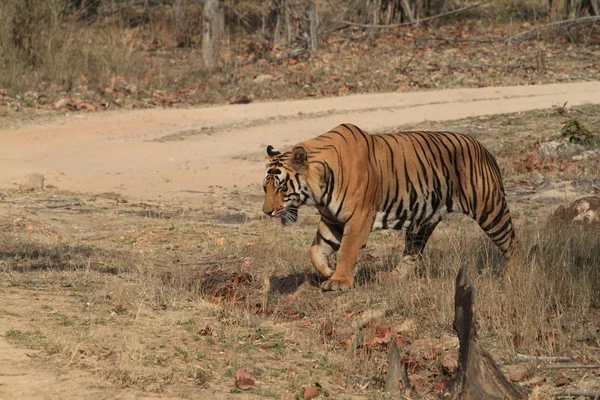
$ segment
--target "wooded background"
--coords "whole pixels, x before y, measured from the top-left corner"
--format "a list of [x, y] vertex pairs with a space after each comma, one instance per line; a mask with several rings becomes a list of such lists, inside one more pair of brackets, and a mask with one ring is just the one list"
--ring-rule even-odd
[[510, 18], [555, 22], [600, 16], [600, 0], [486, 0], [482, 1], [454, 0], [346, 0], [169, 0], [5, 0], [0, 8], [0, 19], [8, 19], [10, 30], [2, 47], [4, 55], [9, 47], [29, 63], [36, 63], [35, 47], [40, 28], [67, 18], [74, 19], [83, 25], [92, 25], [103, 19], [118, 19], [121, 23], [132, 26], [151, 22], [151, 14], [158, 10], [172, 10], [173, 33], [178, 47], [201, 46], [206, 67], [212, 68], [218, 65], [220, 44], [224, 31], [241, 35], [252, 35], [259, 39], [263, 51], [271, 50], [277, 46], [283, 49], [292, 57], [297, 57], [317, 49], [324, 33], [338, 32], [350, 27], [357, 27], [365, 29], [387, 29], [401, 26], [450, 20], [463, 13], [486, 7], [488, 12], [495, 12], [502, 16], [510, 12]]
[[0, 9], [0, 115], [28, 108], [87, 110], [181, 104], [209, 104], [267, 99], [279, 99], [426, 88], [472, 87], [524, 83], [537, 84], [576, 79], [595, 79], [600, 41], [598, 0], [1, 0]]

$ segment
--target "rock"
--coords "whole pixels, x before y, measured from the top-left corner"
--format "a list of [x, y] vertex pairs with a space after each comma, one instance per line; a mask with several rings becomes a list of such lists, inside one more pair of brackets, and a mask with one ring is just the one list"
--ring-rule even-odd
[[458, 360], [455, 355], [448, 355], [448, 354], [443, 356], [441, 363], [443, 369], [449, 374], [455, 371], [458, 367]]
[[63, 99], [65, 98], [61, 99], [60, 99], [54, 103], [54, 107], [55, 109], [59, 109], [65, 107], [68, 103], [67, 99]]
[[124, 87], [125, 90], [130, 94], [136, 94], [138, 91], [138, 89], [136, 85], [132, 84], [126, 84]]
[[24, 192], [27, 191], [36, 191], [43, 190], [44, 186], [44, 175], [39, 173], [32, 173], [25, 176], [22, 181], [19, 187], [19, 190]]
[[600, 151], [598, 150], [587, 150], [580, 154], [576, 155], [572, 157], [573, 162], [574, 161], [579, 161], [598, 158], [600, 155]]
[[552, 189], [535, 194], [529, 198], [530, 200], [535, 201], [552, 200], [567, 201], [572, 201], [581, 196], [581, 193], [574, 192], [568, 189]]
[[262, 75], [258, 75], [254, 80], [255, 83], [259, 83], [260, 84], [264, 83], [268, 83], [272, 81], [274, 77], [272, 76], [274, 75], [266, 74], [260, 74]]
[[541, 156], [548, 157], [571, 157], [583, 153], [586, 149], [582, 145], [571, 143], [565, 140], [558, 139], [540, 144], [538, 151]]
[[588, 196], [575, 200], [569, 207], [559, 206], [553, 213], [551, 219], [557, 220], [570, 223], [586, 225], [596, 225], [600, 224], [600, 197], [596, 196]]
[[542, 185], [545, 181], [545, 176], [538, 172], [533, 172], [535, 173], [532, 173], [529, 179], [529, 182], [535, 187]]

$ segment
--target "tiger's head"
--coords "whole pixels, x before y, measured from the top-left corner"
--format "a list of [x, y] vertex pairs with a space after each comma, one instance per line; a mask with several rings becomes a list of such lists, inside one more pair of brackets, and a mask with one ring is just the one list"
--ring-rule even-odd
[[267, 215], [280, 218], [283, 225], [292, 224], [297, 221], [299, 207], [312, 198], [310, 190], [306, 181], [306, 173], [308, 169], [307, 153], [303, 147], [295, 147], [292, 151], [281, 153], [273, 148], [273, 146], [267, 146], [268, 162], [266, 176], [264, 180], [263, 187], [265, 194], [265, 198], [263, 206], [263, 212]]

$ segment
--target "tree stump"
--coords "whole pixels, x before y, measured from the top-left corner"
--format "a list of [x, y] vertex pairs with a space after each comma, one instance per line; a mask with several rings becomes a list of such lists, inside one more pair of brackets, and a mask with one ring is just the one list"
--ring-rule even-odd
[[460, 347], [459, 352], [458, 369], [456, 377], [446, 385], [441, 397], [445, 399], [477, 400], [510, 399], [527, 399], [528, 390], [509, 381], [496, 364], [489, 353], [482, 349], [477, 343], [475, 300], [476, 290], [473, 282], [476, 274], [473, 266], [463, 266], [459, 272], [456, 280], [455, 299], [455, 316], [453, 326], [459, 338]]
[[392, 341], [391, 350], [388, 359], [387, 373], [385, 379], [385, 392], [395, 394], [402, 393], [402, 398], [413, 399], [420, 397], [418, 395], [411, 386], [409, 382], [406, 365], [402, 363], [398, 346], [395, 340]]

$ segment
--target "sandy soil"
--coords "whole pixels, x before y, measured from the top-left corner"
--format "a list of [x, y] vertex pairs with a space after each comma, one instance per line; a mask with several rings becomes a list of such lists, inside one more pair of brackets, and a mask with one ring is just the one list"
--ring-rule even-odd
[[205, 108], [132, 111], [68, 115], [43, 123], [33, 123], [13, 129], [0, 130], [0, 187], [15, 187], [27, 173], [38, 172], [46, 174], [46, 183], [65, 190], [96, 193], [115, 192], [133, 198], [148, 200], [169, 200], [202, 201], [203, 192], [212, 191], [217, 185], [225, 189], [246, 189], [260, 183], [263, 173], [263, 153], [267, 144], [286, 146], [317, 135], [343, 122], [352, 122], [371, 132], [404, 124], [443, 120], [546, 108], [567, 102], [571, 106], [600, 102], [600, 82], [450, 90], [437, 92], [373, 94], [321, 99], [234, 105]]
[[[372, 132], [404, 124], [540, 109], [568, 102], [572, 106], [590, 103], [600, 103], [600, 82], [456, 90], [438, 92], [373, 94], [324, 99], [266, 103], [193, 109], [155, 110], [68, 115], [46, 122], [24, 124], [17, 128], [0, 130], [0, 188], [15, 187], [27, 173], [40, 172], [46, 175], [46, 182], [64, 190], [95, 193], [116, 192], [131, 199], [183, 201], [189, 204], [202, 202], [208, 192], [223, 190], [259, 191], [263, 173], [263, 153], [267, 144], [287, 146], [324, 132], [342, 122], [352, 122]], [[5, 340], [8, 329], [19, 329], [0, 315], [0, 398], [134, 398], [147, 395], [129, 391], [107, 394], [100, 379], [88, 371], [51, 370], [36, 361], [36, 351], [16, 349]]]

